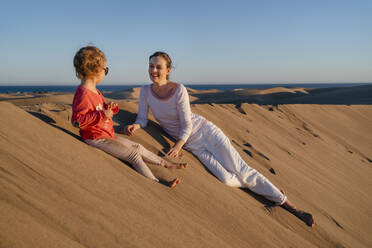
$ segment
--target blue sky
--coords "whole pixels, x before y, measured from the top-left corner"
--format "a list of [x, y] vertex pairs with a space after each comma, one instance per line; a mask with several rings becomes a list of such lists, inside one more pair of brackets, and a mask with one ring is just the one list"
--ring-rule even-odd
[[147, 73], [148, 56], [155, 51], [160, 50], [168, 52], [173, 59], [175, 68], [171, 76], [172, 80], [184, 83], [276, 83], [345, 82], [372, 82], [372, 1], [326, 1], [276, 1], [225, 0], [151, 1], [23, 1], [2, 1], [0, 12], [0, 85], [23, 84], [77, 84], [72, 63], [73, 56], [79, 48], [91, 43], [95, 45], [105, 52], [110, 72], [104, 84], [143, 84], [149, 81]]

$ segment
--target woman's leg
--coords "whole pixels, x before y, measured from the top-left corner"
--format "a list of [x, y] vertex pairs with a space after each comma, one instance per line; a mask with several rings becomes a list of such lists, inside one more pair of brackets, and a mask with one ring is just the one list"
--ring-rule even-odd
[[218, 127], [211, 123], [204, 130], [204, 136], [207, 143], [207, 149], [224, 168], [232, 173], [236, 174], [242, 185], [239, 187], [247, 187], [252, 191], [280, 205], [286, 201], [286, 196], [266, 178], [256, 170], [247, 165], [233, 146], [227, 137]]
[[297, 209], [288, 199], [280, 206], [285, 209], [300, 219], [304, 222], [309, 226], [312, 227], [315, 223], [313, 216], [309, 213], [306, 212], [302, 210]]
[[194, 149], [196, 150], [191, 150], [193, 154], [197, 156], [200, 161], [206, 166], [211, 173], [215, 176], [223, 183], [231, 187], [241, 187], [242, 185], [238, 178], [235, 174], [229, 172], [217, 161], [213, 155], [213, 154], [206, 150], [202, 149]]
[[234, 187], [240, 187], [242, 186], [236, 174], [230, 172], [224, 168], [211, 152], [209, 152], [206, 146], [207, 140], [203, 136], [202, 129], [190, 137], [188, 141], [184, 147], [195, 155], [200, 160], [203, 165], [207, 167], [210, 172], [215, 176], [223, 183], [229, 186]]
[[244, 187], [248, 188], [252, 191], [276, 203], [303, 221], [309, 226], [314, 226], [314, 219], [312, 215], [302, 210], [297, 209], [278, 188], [277, 188], [267, 179], [261, 174], [247, 165], [236, 150], [223, 132], [219, 128], [212, 124], [207, 127], [204, 131], [205, 132], [204, 136], [206, 140], [208, 148], [216, 159], [223, 165], [231, 170], [235, 170]]

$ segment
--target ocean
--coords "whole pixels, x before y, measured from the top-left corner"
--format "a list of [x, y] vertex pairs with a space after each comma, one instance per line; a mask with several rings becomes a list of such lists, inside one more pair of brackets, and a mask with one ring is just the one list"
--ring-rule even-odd
[[[365, 85], [372, 85], [372, 81], [371, 83], [324, 83], [302, 84], [227, 84], [185, 84], [186, 87], [188, 87], [199, 90], [217, 89], [221, 90], [246, 89], [261, 89], [277, 87], [293, 87], [316, 88], [343, 87], [349, 87]], [[60, 92], [63, 93], [72, 93], [76, 91], [77, 85], [23, 85], [25, 86], [17, 85], [0, 86], [0, 93], [26, 93], [24, 92], [33, 93]], [[118, 91], [130, 89], [135, 87], [139, 87], [142, 85], [98, 85], [97, 87], [100, 91], [105, 92]]]

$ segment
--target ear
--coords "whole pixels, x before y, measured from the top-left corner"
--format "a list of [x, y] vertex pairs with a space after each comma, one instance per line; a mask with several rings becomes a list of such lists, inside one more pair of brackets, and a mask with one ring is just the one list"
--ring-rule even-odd
[[171, 68], [167, 68], [167, 75], [169, 75], [171, 71]]

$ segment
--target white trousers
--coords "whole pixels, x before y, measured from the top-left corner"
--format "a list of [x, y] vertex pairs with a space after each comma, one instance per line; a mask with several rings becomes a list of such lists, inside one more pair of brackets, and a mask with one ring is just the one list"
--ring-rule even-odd
[[247, 165], [222, 131], [215, 125], [208, 121], [203, 127], [190, 137], [184, 147], [195, 155], [220, 181], [229, 186], [247, 188], [255, 193], [263, 196], [281, 206], [286, 200], [286, 196], [278, 189], [265, 177], [254, 169]]
[[140, 144], [124, 138], [118, 136], [114, 139], [85, 140], [86, 143], [92, 146], [102, 150], [107, 153], [115, 157], [125, 161], [131, 164], [137, 172], [148, 178], [159, 181], [153, 174], [146, 164], [145, 162], [156, 164], [160, 166], [165, 166], [165, 160], [164, 160], [155, 154], [145, 148]]

